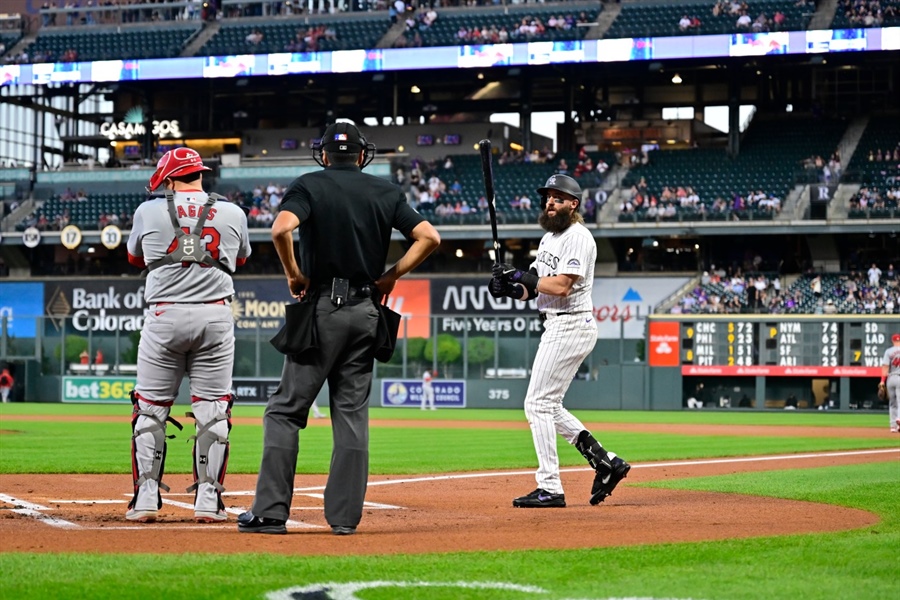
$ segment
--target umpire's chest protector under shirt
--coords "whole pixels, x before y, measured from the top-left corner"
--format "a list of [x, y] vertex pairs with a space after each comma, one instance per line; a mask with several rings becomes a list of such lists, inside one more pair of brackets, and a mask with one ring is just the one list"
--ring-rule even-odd
[[376, 280], [384, 270], [393, 229], [398, 229], [408, 240], [412, 230], [424, 219], [408, 205], [401, 189], [389, 181], [364, 173], [356, 166], [336, 165], [298, 177], [289, 187], [280, 208], [294, 213], [300, 221], [300, 267], [314, 282], [325, 283], [336, 277], [349, 279], [352, 285], [362, 285]]

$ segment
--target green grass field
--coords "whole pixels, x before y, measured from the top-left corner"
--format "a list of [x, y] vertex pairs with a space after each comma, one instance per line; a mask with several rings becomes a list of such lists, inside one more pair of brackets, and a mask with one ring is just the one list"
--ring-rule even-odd
[[[745, 494], [803, 500], [859, 508], [878, 514], [880, 521], [872, 527], [847, 532], [755, 538], [714, 542], [564, 550], [332, 557], [243, 554], [225, 556], [200, 550], [180, 555], [23, 554], [5, 551], [0, 537], [0, 598], [264, 598], [268, 592], [297, 587], [294, 598], [426, 599], [583, 599], [615, 598], [774, 599], [900, 599], [900, 453], [889, 453], [882, 462], [851, 466], [772, 471], [654, 482], [642, 485]], [[578, 416], [591, 425], [599, 439], [634, 463], [695, 458], [899, 447], [900, 436], [886, 436], [887, 415], [810, 413], [647, 412], [578, 411]], [[0, 435], [0, 495], [6, 473], [128, 473], [129, 406], [11, 404], [0, 407], [0, 429], [17, 433]], [[372, 473], [424, 474], [454, 471], [534, 468], [534, 454], [528, 429], [374, 427], [371, 436]], [[821, 426], [823, 437], [692, 435], [612, 431], [604, 434], [602, 423], [736, 424]], [[425, 414], [418, 410], [372, 409], [372, 419], [454, 419], [486, 421], [523, 421], [522, 411], [458, 410]], [[261, 426], [242, 424], [233, 428], [230, 473], [254, 473], [261, 453]], [[330, 427], [311, 427], [301, 434], [300, 473], [325, 473], [330, 451]], [[329, 597], [302, 587], [325, 583], [369, 582], [368, 590], [337, 586]], [[188, 452], [170, 452], [167, 473], [188, 473]], [[837, 437], [842, 427], [862, 427], [885, 431], [884, 437]], [[562, 464], [572, 466], [585, 464], [577, 452], [560, 444]], [[261, 407], [235, 407], [235, 417], [260, 417]], [[59, 415], [73, 420], [32, 421], [16, 418], [23, 415]], [[122, 421], [86, 422], [73, 417], [121, 415]], [[405, 583], [372, 588], [377, 581]], [[503, 583], [504, 590], [478, 587]]]

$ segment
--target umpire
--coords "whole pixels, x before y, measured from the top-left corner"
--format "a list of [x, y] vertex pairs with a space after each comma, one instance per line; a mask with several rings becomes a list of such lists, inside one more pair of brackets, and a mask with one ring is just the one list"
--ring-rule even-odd
[[[272, 229], [272, 238], [294, 298], [316, 297], [317, 350], [298, 356], [286, 355], [280, 384], [268, 401], [264, 416], [264, 447], [252, 509], [238, 517], [239, 532], [285, 534], [292, 498], [299, 445], [298, 430], [306, 427], [310, 409], [323, 384], [328, 381], [333, 435], [333, 450], [324, 497], [325, 518], [335, 535], [354, 534], [362, 515], [368, 476], [368, 407], [372, 376], [378, 314], [375, 304], [392, 291], [397, 280], [423, 262], [438, 246], [441, 238], [435, 228], [408, 205], [400, 188], [381, 178], [361, 172], [373, 160], [375, 149], [353, 124], [340, 122], [327, 126], [320, 144], [313, 147], [313, 157], [325, 169], [298, 177], [287, 190]], [[392, 229], [398, 229], [411, 243], [404, 256], [385, 272]], [[299, 264], [293, 250], [293, 231], [299, 228]]]

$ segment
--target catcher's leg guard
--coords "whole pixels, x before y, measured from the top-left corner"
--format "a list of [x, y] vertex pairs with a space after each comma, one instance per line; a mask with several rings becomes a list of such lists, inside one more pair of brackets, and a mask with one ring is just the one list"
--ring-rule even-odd
[[169, 416], [173, 401], [165, 403], [152, 403], [143, 399], [132, 390], [131, 397], [133, 406], [132, 423], [133, 434], [132, 439], [132, 466], [134, 489], [134, 495], [127, 507], [136, 513], [147, 512], [155, 513], [162, 505], [159, 489], [170, 490], [162, 481], [167, 448], [166, 439], [175, 435], [166, 436], [167, 422], [171, 422], [180, 430], [183, 426]]
[[216, 521], [225, 520], [224, 504], [220, 496], [224, 489], [223, 484], [227, 468], [229, 445], [228, 439], [231, 427], [231, 408], [235, 397], [230, 395], [216, 400], [193, 399], [192, 412], [185, 413], [196, 420], [196, 434], [189, 439], [194, 440], [193, 455], [193, 465], [194, 483], [187, 488], [188, 492], [195, 491], [195, 519], [207, 521]]

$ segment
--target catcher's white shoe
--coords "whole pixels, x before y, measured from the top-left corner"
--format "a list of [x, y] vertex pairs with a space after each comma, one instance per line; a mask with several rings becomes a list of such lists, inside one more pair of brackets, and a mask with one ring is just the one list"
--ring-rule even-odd
[[149, 523], [151, 522], [155, 522], [157, 517], [158, 511], [156, 510], [141, 510], [131, 509], [126, 512], [125, 518], [130, 521]]
[[195, 521], [201, 523], [209, 523], [226, 521], [228, 519], [227, 514], [223, 511], [201, 511], [197, 510], [194, 514]]

